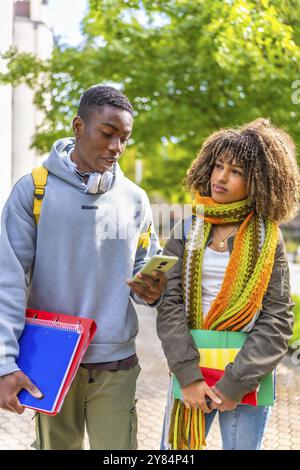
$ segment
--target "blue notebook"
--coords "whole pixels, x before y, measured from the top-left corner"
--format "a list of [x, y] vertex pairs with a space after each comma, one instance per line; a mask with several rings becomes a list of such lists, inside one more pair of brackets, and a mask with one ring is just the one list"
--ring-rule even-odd
[[18, 396], [21, 405], [48, 413], [53, 413], [63, 387], [74, 356], [82, 334], [82, 328], [78, 325], [73, 325], [41, 320], [30, 319], [26, 319], [25, 327], [19, 341], [19, 357], [17, 361], [18, 366], [41, 391], [45, 395], [40, 399], [35, 398], [26, 390], [22, 389]]

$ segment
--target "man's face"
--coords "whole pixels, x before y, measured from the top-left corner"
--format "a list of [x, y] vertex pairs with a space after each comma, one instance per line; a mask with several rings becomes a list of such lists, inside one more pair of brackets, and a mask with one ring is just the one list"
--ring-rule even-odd
[[118, 160], [125, 149], [128, 140], [132, 131], [133, 122], [133, 118], [128, 111], [109, 106], [104, 106], [100, 111], [94, 110], [91, 115], [87, 123], [78, 116], [74, 117], [73, 128], [76, 139], [76, 143], [72, 158], [77, 164], [79, 171], [103, 173], [112, 167], [114, 163]]

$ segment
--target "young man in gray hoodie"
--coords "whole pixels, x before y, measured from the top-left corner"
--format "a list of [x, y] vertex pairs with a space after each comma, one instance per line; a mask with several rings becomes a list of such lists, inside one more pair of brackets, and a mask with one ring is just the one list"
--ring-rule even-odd
[[24, 410], [16, 396], [23, 387], [36, 397], [41, 397], [41, 392], [19, 368], [16, 362], [18, 357], [18, 340], [23, 332], [26, 307], [51, 312], [90, 317], [96, 321], [98, 329], [64, 402], [61, 412], [56, 417], [38, 413], [36, 417], [37, 448], [42, 449], [82, 449], [85, 424], [92, 449], [137, 449], [135, 395], [136, 382], [140, 369], [135, 349], [135, 340], [138, 330], [138, 320], [131, 298], [139, 303], [155, 307], [159, 304], [167, 280], [162, 273], [154, 273], [153, 277], [142, 275], [144, 286], [130, 280], [150, 257], [161, 252], [158, 240], [153, 227], [150, 205], [146, 193], [123, 175], [118, 162], [132, 131], [133, 109], [127, 98], [113, 87], [95, 86], [85, 92], [81, 99], [77, 114], [73, 121], [74, 138], [61, 139], [55, 142], [48, 158], [43, 165], [49, 171], [38, 226], [33, 215], [34, 184], [31, 174], [25, 176], [16, 183], [3, 210], [0, 246], [0, 407], [21, 414]]

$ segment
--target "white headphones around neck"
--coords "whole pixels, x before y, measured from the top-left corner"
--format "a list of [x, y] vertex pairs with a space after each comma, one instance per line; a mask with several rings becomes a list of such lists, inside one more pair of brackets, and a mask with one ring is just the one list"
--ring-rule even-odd
[[[104, 193], [110, 189], [113, 181], [114, 175], [114, 171], [108, 170], [103, 173], [94, 173], [90, 175], [87, 184], [87, 188], [89, 193], [95, 194], [99, 192], [99, 191]], [[71, 158], [71, 154], [74, 148], [73, 142], [71, 142], [62, 150], [67, 153], [65, 153], [64, 158], [67, 165], [75, 172], [77, 168], [77, 164], [73, 162]]]
[[101, 192], [105, 192], [109, 190], [111, 186], [113, 179], [114, 175], [112, 171], [107, 171], [101, 174], [99, 173], [95, 173], [91, 175], [90, 176], [87, 183], [88, 192], [94, 194], [95, 194], [100, 191]]

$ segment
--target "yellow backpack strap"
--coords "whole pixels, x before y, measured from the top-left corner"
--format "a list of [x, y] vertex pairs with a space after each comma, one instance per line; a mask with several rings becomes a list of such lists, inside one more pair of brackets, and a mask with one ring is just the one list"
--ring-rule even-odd
[[137, 248], [143, 247], [141, 248], [147, 248], [149, 245], [151, 234], [151, 222], [150, 224], [147, 232], [141, 233], [138, 241], [138, 245]]
[[35, 220], [36, 224], [38, 224], [41, 211], [42, 203], [45, 192], [45, 187], [47, 183], [48, 171], [45, 167], [37, 167], [32, 170], [32, 175], [34, 183], [35, 189], [34, 194], [33, 209], [33, 213]]

